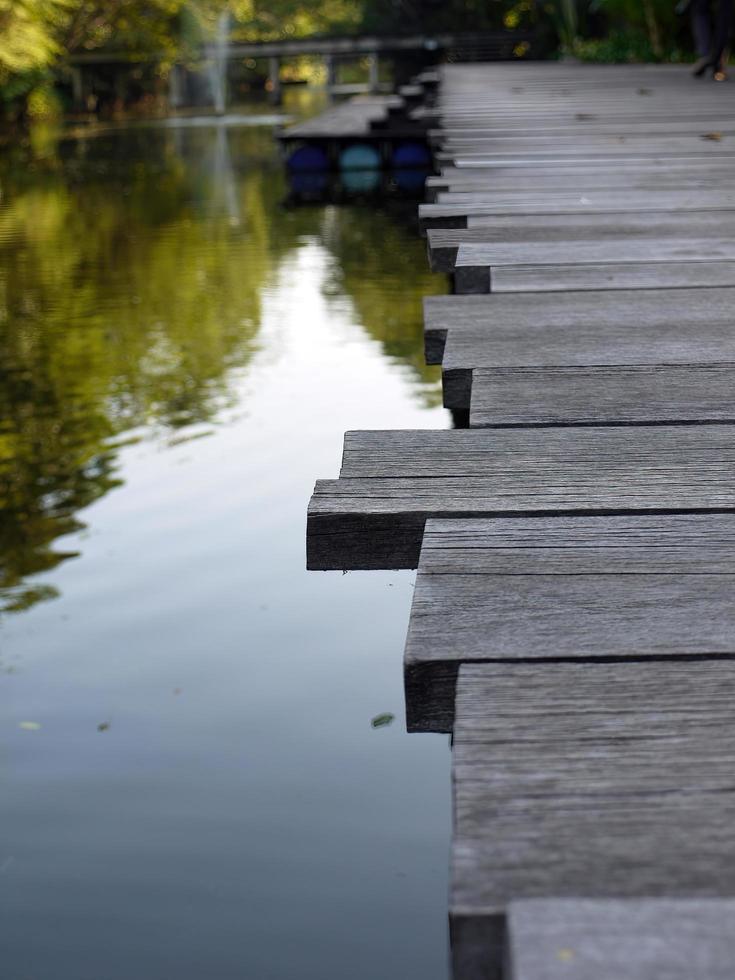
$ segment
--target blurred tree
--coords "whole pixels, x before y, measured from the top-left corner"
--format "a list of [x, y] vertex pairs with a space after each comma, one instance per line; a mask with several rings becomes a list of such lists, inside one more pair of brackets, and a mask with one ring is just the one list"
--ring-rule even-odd
[[66, 21], [75, 0], [0, 0], [0, 82], [5, 81], [10, 75], [34, 71], [48, 66], [62, 50], [58, 37], [59, 31]]

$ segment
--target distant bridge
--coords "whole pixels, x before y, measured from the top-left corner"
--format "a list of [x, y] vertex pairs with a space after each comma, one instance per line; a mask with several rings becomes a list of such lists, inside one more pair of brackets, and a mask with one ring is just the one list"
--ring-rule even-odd
[[[237, 61], [267, 59], [267, 87], [272, 101], [277, 104], [281, 98], [281, 61], [307, 55], [324, 58], [326, 67], [328, 88], [336, 91], [336, 63], [354, 58], [366, 58], [368, 76], [364, 89], [373, 93], [379, 90], [379, 61], [381, 57], [399, 58], [401, 54], [426, 52], [457, 60], [501, 60], [513, 57], [519, 44], [530, 45], [531, 35], [511, 30], [480, 33], [459, 32], [422, 33], [407, 35], [370, 35], [302, 38], [255, 42], [228, 41], [226, 45], [205, 44], [195, 53], [174, 63], [170, 76], [169, 101], [175, 107], [184, 104], [185, 77], [213, 61], [220, 63], [222, 72], [226, 70], [226, 64]], [[74, 103], [81, 107], [98, 91], [100, 71], [110, 68], [116, 77], [116, 91], [125, 92], [125, 72], [146, 65], [152, 66], [171, 59], [170, 52], [134, 52], [123, 50], [102, 50], [75, 54], [69, 60]]]
[[[449, 50], [478, 52], [489, 58], [510, 57], [514, 46], [529, 39], [528, 35], [512, 31], [497, 31], [480, 33], [462, 32], [403, 35], [371, 35], [300, 38], [274, 41], [248, 42], [230, 41], [227, 48], [227, 60], [254, 58], [287, 58], [305, 55], [348, 56], [391, 54], [414, 51], [443, 52]], [[72, 66], [122, 64], [156, 63], [170, 59], [170, 52], [135, 53], [122, 50], [103, 50], [74, 54], [69, 61]], [[213, 52], [213, 45], [203, 45], [193, 60], [206, 60]]]

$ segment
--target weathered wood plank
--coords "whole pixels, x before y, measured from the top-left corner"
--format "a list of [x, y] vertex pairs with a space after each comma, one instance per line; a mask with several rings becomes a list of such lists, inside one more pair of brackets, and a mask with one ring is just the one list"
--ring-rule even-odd
[[[723, 337], [735, 327], [735, 288], [712, 288], [704, 292], [700, 289], [660, 290], [581, 291], [562, 294], [492, 294], [484, 296], [435, 296], [424, 299], [424, 315], [426, 354], [428, 363], [441, 363], [447, 338], [461, 334], [477, 336], [497, 330], [510, 336], [515, 328], [520, 331], [539, 330], [539, 338], [546, 329], [559, 331], [561, 335], [571, 330], [584, 330], [586, 339], [598, 333], [612, 336], [620, 331], [637, 330], [641, 340], [649, 336], [663, 336], [672, 324], [679, 324], [695, 338], [701, 330], [722, 331]], [[576, 363], [586, 364], [580, 338]]]
[[[425, 185], [427, 201], [431, 203], [457, 203], [459, 194], [488, 192], [491, 188], [494, 194], [512, 193], [532, 182], [535, 191], [547, 194], [568, 192], [572, 185], [577, 192], [595, 192], [601, 190], [656, 191], [664, 189], [671, 191], [688, 191], [732, 187], [735, 179], [730, 161], [725, 167], [701, 169], [689, 166], [685, 169], [659, 168], [642, 171], [629, 171], [596, 170], [577, 168], [573, 178], [567, 173], [558, 173], [538, 168], [532, 178], [528, 173], [518, 172], [522, 168], [504, 168], [502, 174], [473, 176], [472, 172], [460, 171], [462, 178], [428, 177]], [[512, 171], [506, 175], [507, 169]]]
[[[735, 422], [735, 363], [723, 364], [692, 364], [648, 366], [509, 368], [476, 370], [471, 373], [470, 426], [475, 427], [548, 425], [641, 424], [696, 422], [703, 423]], [[463, 402], [466, 396], [466, 382], [449, 391], [449, 402]]]
[[[509, 242], [481, 242], [460, 244], [455, 263], [455, 285], [458, 293], [487, 293], [503, 287], [512, 292], [515, 280], [533, 277], [539, 267], [550, 266], [561, 280], [576, 279], [579, 270], [590, 288], [613, 288], [620, 282], [620, 289], [638, 285], [642, 288], [659, 288], [680, 285], [732, 285], [735, 272], [735, 240], [720, 237], [694, 238], [664, 237], [660, 238], [623, 237], [605, 241]], [[720, 279], [725, 275], [726, 283], [709, 282], [716, 278], [710, 270], [714, 263], [718, 266]], [[509, 275], [502, 277], [507, 268]]]
[[454, 575], [466, 571], [468, 561], [474, 573], [482, 575], [598, 575], [735, 574], [735, 517], [731, 514], [685, 514], [657, 515], [636, 514], [627, 516], [591, 516], [508, 518], [477, 520], [433, 520], [428, 523], [422, 547], [420, 569], [422, 575]]
[[735, 509], [735, 430], [733, 426], [666, 425], [645, 427], [582, 427], [441, 431], [391, 431], [346, 433], [341, 479], [318, 481], [310, 503], [307, 525], [307, 559], [309, 568], [395, 568], [416, 566], [425, 522], [428, 518], [649, 512], [729, 511]]
[[545, 242], [486, 242], [464, 243], [460, 245], [457, 258], [457, 268], [478, 266], [494, 268], [504, 266], [587, 263], [662, 262], [680, 261], [684, 262], [725, 260], [732, 261], [735, 257], [735, 245], [731, 238], [710, 235], [706, 237], [617, 238], [607, 241], [558, 241], [550, 244]]
[[604, 264], [554, 265], [505, 267], [492, 271], [490, 289], [494, 292], [507, 292], [640, 289], [676, 289], [694, 287], [715, 287], [735, 285], [735, 262], [695, 262]]
[[735, 961], [735, 899], [672, 899], [660, 898], [616, 900], [532, 899], [510, 903], [508, 915], [508, 980], [689, 980], [731, 980]]
[[[694, 332], [690, 324], [682, 322], [679, 315], [649, 323], [643, 331], [635, 320], [623, 319], [602, 329], [593, 319], [574, 322], [541, 317], [537, 320], [508, 319], [489, 324], [478, 319], [473, 326], [456, 326], [446, 332], [442, 353], [445, 406], [455, 409], [470, 409], [475, 375], [482, 370], [498, 372], [482, 374], [478, 395], [489, 408], [496, 388], [520, 408], [521, 402], [514, 399], [513, 382], [518, 381], [518, 399], [526, 395], [543, 410], [538, 418], [528, 415], [528, 424], [549, 424], [548, 411], [555, 411], [554, 395], [558, 395], [559, 424], [567, 424], [567, 414], [582, 410], [581, 421], [605, 423], [687, 421], [694, 415], [693, 421], [725, 421], [732, 417], [731, 366], [735, 364], [735, 334], [729, 312], [722, 320], [713, 315]], [[679, 415], [668, 384], [672, 380], [681, 398]], [[624, 369], [649, 366], [648, 383], [643, 373]], [[723, 371], [707, 373], [706, 367], [721, 366]], [[585, 404], [600, 417], [585, 415]], [[615, 417], [616, 408], [632, 414]], [[534, 382], [539, 386], [534, 394], [528, 384]], [[596, 391], [595, 386], [604, 382], [607, 388]], [[550, 368], [548, 375], [535, 368]], [[573, 368], [582, 368], [576, 377]]]
[[707, 159], [729, 158], [734, 154], [733, 141], [719, 132], [719, 140], [707, 140], [705, 128], [683, 134], [651, 133], [628, 131], [622, 125], [618, 133], [600, 133], [584, 132], [556, 134], [551, 142], [545, 133], [526, 132], [503, 136], [493, 132], [479, 131], [467, 136], [445, 136], [442, 141], [443, 148], [461, 158], [465, 153], [492, 158], [508, 154], [523, 155], [532, 159], [538, 157], [545, 159], [567, 155], [604, 154], [625, 155], [635, 157], [646, 154], [655, 156], [700, 154]]
[[[451, 908], [454, 948], [460, 950], [465, 939], [475, 943], [473, 968], [482, 963], [484, 969], [458, 973], [462, 978], [499, 977], [502, 953], [496, 928], [510, 902], [526, 898], [627, 899], [659, 897], [695, 899], [730, 897], [735, 893], [735, 793], [731, 776], [735, 762], [735, 662], [711, 661], [613, 664], [488, 664], [463, 666], [459, 674], [453, 754], [455, 837], [453, 846]], [[484, 965], [476, 942], [483, 926], [489, 926]]]
[[483, 662], [605, 660], [684, 657], [735, 656], [735, 611], [730, 597], [735, 581], [735, 515], [680, 515], [655, 516], [532, 518], [427, 522], [404, 656], [408, 723], [411, 730], [452, 731], [455, 677], [462, 663]]
[[[434, 271], [453, 272], [459, 246], [466, 243], [486, 243], [586, 241], [604, 242], [621, 238], [640, 238], [644, 240], [668, 237], [685, 238], [706, 238], [711, 235], [723, 236], [735, 234], [735, 212], [704, 211], [683, 213], [661, 212], [653, 213], [627, 212], [596, 215], [563, 215], [500, 217], [494, 219], [491, 225], [457, 229], [430, 228], [427, 233], [427, 245], [431, 266]], [[530, 275], [540, 275], [535, 269]]]
[[494, 195], [490, 192], [482, 203], [440, 204], [423, 204], [419, 206], [419, 224], [424, 231], [430, 227], [465, 227], [469, 218], [522, 214], [590, 214], [637, 210], [641, 212], [681, 212], [705, 210], [735, 211], [735, 191], [717, 190], [674, 191], [617, 193], [611, 192], [537, 195], [520, 193], [515, 195], [508, 193]]
[[279, 134], [280, 138], [288, 140], [323, 138], [327, 140], [345, 136], [363, 136], [369, 134], [371, 122], [383, 118], [390, 107], [397, 107], [403, 105], [403, 100], [396, 96], [369, 96], [365, 95], [352, 98], [346, 102], [331, 108], [313, 118], [286, 127]]

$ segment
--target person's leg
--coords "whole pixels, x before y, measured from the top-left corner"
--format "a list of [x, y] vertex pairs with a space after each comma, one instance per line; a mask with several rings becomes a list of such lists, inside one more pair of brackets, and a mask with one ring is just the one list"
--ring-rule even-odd
[[732, 23], [733, 11], [733, 0], [719, 0], [715, 23], [712, 52], [712, 60], [716, 67], [720, 67], [723, 60], [724, 52], [729, 43]]
[[697, 54], [701, 58], [710, 56], [712, 48], [712, 38], [709, 5], [709, 0], [692, 0], [690, 7], [691, 25]]

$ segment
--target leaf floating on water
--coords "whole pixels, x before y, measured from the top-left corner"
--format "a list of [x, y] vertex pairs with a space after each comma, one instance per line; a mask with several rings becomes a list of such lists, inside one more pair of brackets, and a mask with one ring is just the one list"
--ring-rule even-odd
[[391, 713], [381, 713], [372, 718], [371, 723], [372, 728], [375, 729], [385, 727], [391, 724], [394, 720], [395, 716]]
[[107, 722], [103, 722], [97, 725], [97, 731], [99, 732], [103, 732], [109, 730], [111, 724]]
[[41, 729], [41, 724], [31, 721], [21, 721], [18, 727], [23, 730], [30, 731], [36, 731]]
[[723, 136], [722, 132], [717, 131], [713, 131], [700, 135], [703, 140], [715, 141], [718, 142], [722, 140]]

